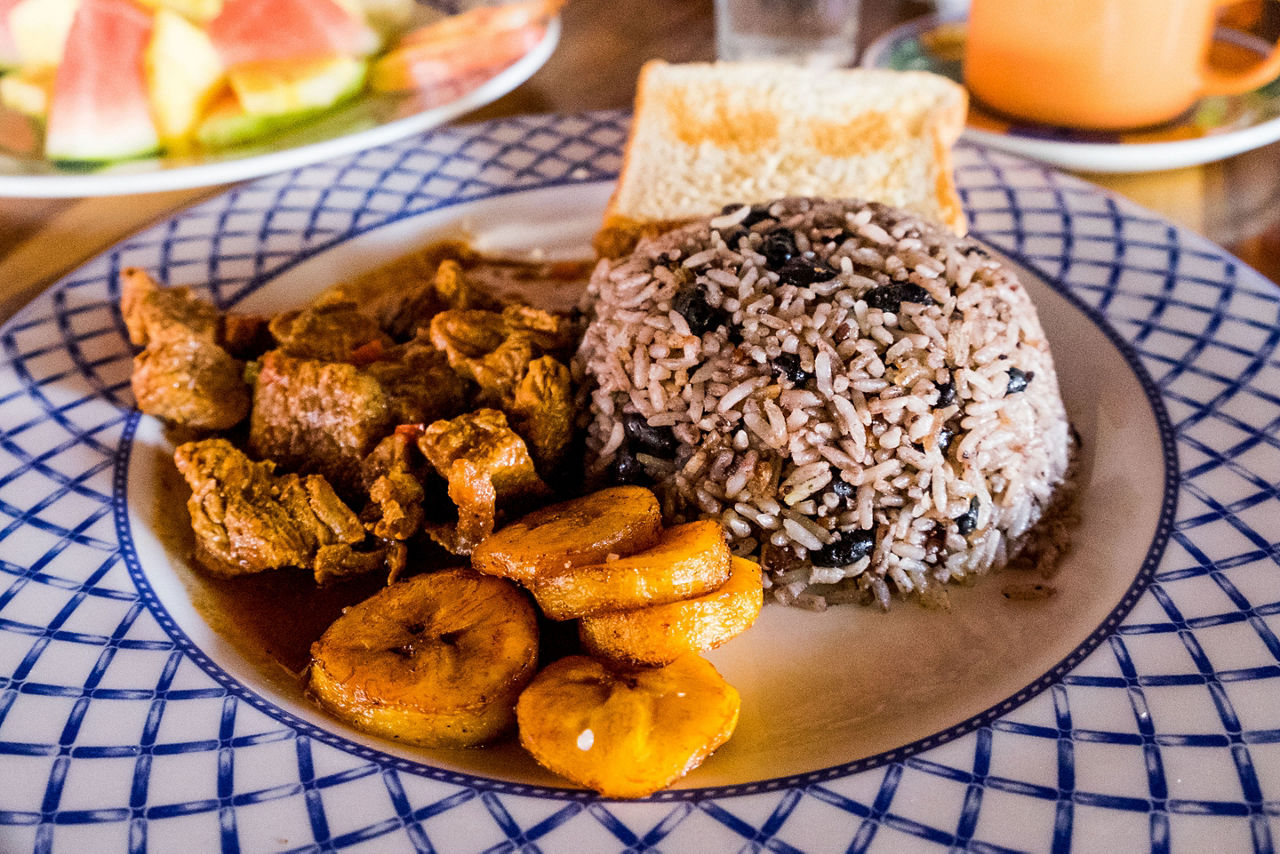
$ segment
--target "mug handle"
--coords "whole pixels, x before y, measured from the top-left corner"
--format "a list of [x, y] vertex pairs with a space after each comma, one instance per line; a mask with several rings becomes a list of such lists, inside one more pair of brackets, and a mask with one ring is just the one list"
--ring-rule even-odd
[[[1276, 44], [1269, 55], [1260, 62], [1248, 68], [1237, 71], [1228, 71], [1215, 68], [1206, 64], [1202, 72], [1203, 78], [1202, 95], [1231, 95], [1242, 94], [1264, 86], [1280, 76], [1280, 43]], [[1235, 5], [1240, 0], [1216, 0], [1216, 7]]]

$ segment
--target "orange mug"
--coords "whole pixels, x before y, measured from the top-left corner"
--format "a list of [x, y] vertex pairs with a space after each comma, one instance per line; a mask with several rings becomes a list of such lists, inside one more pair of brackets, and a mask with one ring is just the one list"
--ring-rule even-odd
[[971, 0], [964, 63], [965, 84], [978, 100], [1000, 112], [1039, 123], [1102, 130], [1115, 130], [1156, 125], [1176, 118], [1202, 96], [1248, 92], [1280, 76], [1280, 46], [1258, 64], [1238, 72], [1214, 67], [1207, 60], [1219, 9], [1232, 4], [1231, 0]]

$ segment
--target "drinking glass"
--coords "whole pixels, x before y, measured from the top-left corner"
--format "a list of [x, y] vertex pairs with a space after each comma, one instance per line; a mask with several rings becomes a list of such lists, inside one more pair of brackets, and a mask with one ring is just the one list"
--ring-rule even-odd
[[856, 40], [858, 29], [859, 0], [716, 0], [715, 9], [718, 57], [722, 60], [736, 61], [759, 59], [779, 60], [812, 67], [839, 67], [851, 65], [856, 56]]

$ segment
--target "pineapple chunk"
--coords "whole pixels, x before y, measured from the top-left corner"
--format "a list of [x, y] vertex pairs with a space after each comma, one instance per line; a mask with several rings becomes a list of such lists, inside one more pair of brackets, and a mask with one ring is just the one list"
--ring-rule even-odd
[[179, 145], [190, 138], [199, 120], [214, 97], [224, 86], [224, 72], [221, 61], [208, 36], [199, 28], [177, 12], [161, 7], [155, 14], [153, 34], [144, 58], [149, 96], [154, 117], [162, 140], [169, 145]]
[[54, 73], [53, 68], [40, 68], [32, 70], [23, 70], [0, 76], [0, 103], [31, 118], [44, 119], [47, 115], [53, 85]]
[[251, 115], [278, 115], [309, 112], [329, 107], [357, 93], [363, 86], [367, 65], [364, 60], [342, 56], [304, 62], [265, 62], [244, 64], [229, 70], [228, 77], [233, 91], [246, 112]]
[[30, 68], [54, 68], [60, 63], [71, 26], [79, 5], [79, 0], [22, 0], [9, 11], [9, 24], [12, 38], [15, 46], [19, 65]]

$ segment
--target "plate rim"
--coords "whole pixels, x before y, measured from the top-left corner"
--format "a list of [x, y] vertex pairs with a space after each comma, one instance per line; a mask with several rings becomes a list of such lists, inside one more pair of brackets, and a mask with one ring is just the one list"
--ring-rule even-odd
[[[986, 247], [1027, 270], [1093, 324], [1113, 346], [1140, 385], [1156, 427], [1164, 469], [1156, 528], [1131, 582], [1096, 627], [1037, 678], [984, 709], [941, 730], [876, 754], [800, 773], [725, 785], [664, 789], [642, 801], [696, 801], [805, 786], [878, 768], [964, 736], [1048, 689], [1103, 642], [1132, 609], [1150, 583], [1168, 545], [1177, 509], [1181, 477], [1172, 422], [1155, 383], [1136, 353], [1100, 313], [1024, 255], [994, 248], [978, 233], [970, 233]], [[488, 791], [567, 800], [608, 800], [582, 788], [521, 783], [431, 765], [428, 760], [404, 758], [353, 739], [337, 720], [330, 729], [299, 717], [221, 667], [188, 635], [161, 600], [140, 562], [130, 523], [129, 472], [135, 436], [143, 414], [131, 410], [119, 444], [112, 501], [117, 534], [128, 571], [149, 610], [164, 629], [206, 674], [260, 711], [303, 734], [353, 754], [407, 772]], [[569, 180], [548, 183], [531, 188], [505, 188], [480, 196], [449, 200], [434, 207], [389, 217], [367, 228], [301, 252], [267, 274], [255, 277], [236, 293], [236, 302], [246, 299], [300, 265], [338, 247], [383, 228], [399, 225], [418, 217], [433, 217], [454, 209], [457, 220], [464, 223], [470, 205], [524, 193], [536, 193], [566, 187], [585, 188], [610, 182]], [[983, 581], [993, 584], [994, 572]]]

